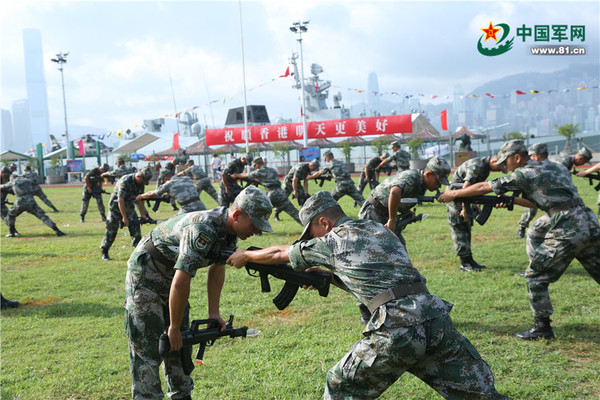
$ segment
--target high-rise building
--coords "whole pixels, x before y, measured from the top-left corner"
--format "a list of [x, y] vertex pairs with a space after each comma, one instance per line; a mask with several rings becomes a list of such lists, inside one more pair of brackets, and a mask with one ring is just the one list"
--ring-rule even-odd
[[0, 129], [1, 133], [0, 144], [0, 151], [4, 151], [13, 149], [14, 142], [13, 139], [12, 118], [11, 111], [4, 109], [0, 109]]
[[[49, 116], [46, 83], [44, 73], [43, 56], [41, 34], [39, 30], [35, 29], [23, 29], [23, 35], [24, 53], [26, 84], [29, 114], [30, 137], [34, 144], [41, 143], [45, 143], [49, 141]], [[21, 136], [17, 128], [15, 122], [15, 132]]]
[[368, 100], [370, 112], [370, 116], [377, 116], [381, 115], [380, 102], [380, 96], [377, 73], [371, 72], [368, 77]]
[[19, 140], [13, 140], [13, 150], [24, 153], [30, 151], [33, 147], [30, 120], [31, 122], [30, 111], [27, 98], [22, 100], [17, 100], [12, 102], [12, 112], [13, 134], [13, 138]]

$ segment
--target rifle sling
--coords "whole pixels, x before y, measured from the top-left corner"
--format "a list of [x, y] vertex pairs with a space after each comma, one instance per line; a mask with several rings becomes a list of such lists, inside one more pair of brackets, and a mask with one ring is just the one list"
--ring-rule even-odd
[[144, 244], [144, 248], [149, 255], [155, 260], [159, 262], [163, 265], [169, 268], [173, 268], [175, 264], [175, 261], [170, 260], [159, 251], [154, 245], [151, 236], [151, 232], [144, 237], [145, 242]]
[[568, 200], [551, 208], [547, 211], [548, 215], [551, 217], [557, 213], [563, 211], [569, 210], [576, 207], [582, 206], [584, 205], [583, 201], [579, 198], [572, 198]]
[[406, 284], [389, 289], [380, 293], [371, 299], [367, 306], [372, 314], [380, 306], [390, 301], [403, 297], [414, 294], [429, 293], [425, 283], [421, 282], [416, 282], [414, 283]]

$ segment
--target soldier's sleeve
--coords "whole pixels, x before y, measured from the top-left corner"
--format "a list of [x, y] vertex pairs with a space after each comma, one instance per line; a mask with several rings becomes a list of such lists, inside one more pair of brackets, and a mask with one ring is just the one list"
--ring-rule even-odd
[[207, 265], [205, 260], [211, 249], [219, 240], [216, 231], [210, 225], [204, 224], [193, 224], [185, 227], [182, 232], [179, 249], [180, 253], [174, 268], [181, 270], [195, 277], [196, 272], [199, 267]]
[[162, 195], [166, 193], [169, 193], [170, 183], [172, 181], [168, 181], [168, 182], [164, 184], [159, 186], [156, 190], [157, 195], [161, 196]]
[[253, 170], [248, 173], [248, 178], [252, 179], [259, 180], [260, 176], [260, 171], [258, 170]]
[[120, 179], [117, 183], [115, 189], [116, 192], [117, 190], [117, 195], [118, 197], [127, 198], [129, 193], [128, 194], [127, 186], [124, 179]]
[[492, 180], [488, 182], [494, 193], [499, 195], [510, 191], [527, 192], [526, 181], [524, 176], [521, 171], [516, 171], [511, 174], [507, 176], [497, 178]]
[[331, 248], [324, 238], [315, 238], [308, 241], [304, 241], [298, 242], [290, 246], [288, 253], [292, 267], [296, 270], [303, 271], [307, 268], [313, 266], [321, 266], [332, 269], [333, 265], [333, 253]]

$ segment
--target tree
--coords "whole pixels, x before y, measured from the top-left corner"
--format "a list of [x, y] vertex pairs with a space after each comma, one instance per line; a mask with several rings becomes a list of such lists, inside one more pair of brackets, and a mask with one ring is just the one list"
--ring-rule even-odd
[[419, 155], [418, 153], [424, 142], [422, 139], [418, 138], [415, 137], [407, 142], [407, 145], [411, 151], [411, 155], [414, 160], [419, 159]]
[[570, 123], [562, 126], [554, 125], [557, 130], [557, 133], [562, 136], [566, 137], [565, 149], [568, 153], [572, 153], [571, 146], [571, 139], [574, 139], [579, 131], [579, 124], [572, 125], [574, 124]]
[[503, 136], [503, 140], [507, 141], [521, 139], [519, 140], [523, 140], [526, 139], [526, 135], [523, 135], [522, 133], [514, 131], [510, 131], [512, 132], [506, 133]]
[[340, 142], [339, 142], [337, 147], [341, 150], [345, 157], [346, 163], [349, 164], [350, 162], [352, 150], [352, 145], [349, 140], [345, 140]]
[[285, 162], [289, 155], [289, 152], [290, 146], [288, 143], [284, 142], [278, 142], [273, 145], [273, 151], [275, 158], [279, 159], [283, 162]]
[[372, 148], [373, 152], [380, 156], [385, 153], [389, 146], [390, 142], [388, 138], [384, 136], [379, 136], [378, 138], [374, 139], [371, 143]]

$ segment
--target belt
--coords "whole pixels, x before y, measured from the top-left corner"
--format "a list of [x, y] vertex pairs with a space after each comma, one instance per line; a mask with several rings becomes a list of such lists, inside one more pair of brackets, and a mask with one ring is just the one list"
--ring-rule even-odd
[[193, 198], [183, 202], [179, 202], [180, 205], [182, 206], [201, 200], [198, 198]]
[[414, 294], [429, 293], [425, 283], [421, 282], [416, 282], [414, 283], [406, 284], [389, 289], [380, 293], [373, 298], [371, 300], [367, 305], [371, 314], [380, 306], [390, 301], [403, 297]]
[[374, 208], [377, 214], [380, 214], [387, 219], [389, 217], [388, 214], [388, 209], [370, 195], [367, 199], [367, 200]]
[[151, 232], [143, 239], [147, 239], [144, 244], [144, 248], [151, 257], [165, 266], [171, 268], [173, 268], [176, 262], [171, 260], [162, 254], [154, 245], [151, 236]]
[[547, 211], [548, 215], [551, 217], [557, 213], [559, 212], [568, 210], [572, 208], [578, 207], [584, 205], [583, 201], [579, 198], [572, 198], [567, 201], [551, 208]]

